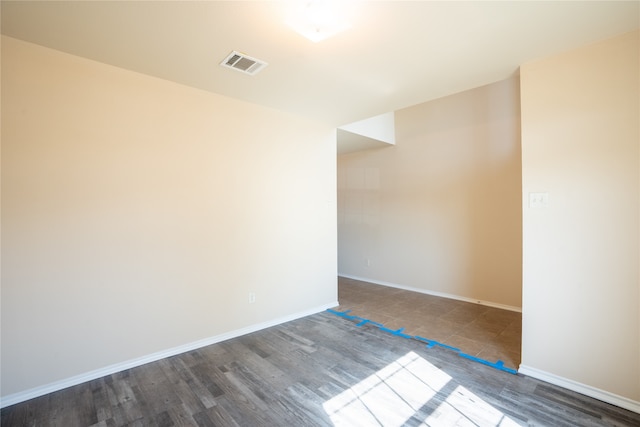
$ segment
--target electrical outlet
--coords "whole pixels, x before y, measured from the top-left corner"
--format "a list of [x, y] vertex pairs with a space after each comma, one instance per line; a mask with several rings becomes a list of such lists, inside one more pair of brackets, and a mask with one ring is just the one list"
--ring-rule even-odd
[[529, 193], [529, 208], [547, 208], [549, 204], [549, 194], [546, 192], [541, 192], [537, 193]]
[[252, 292], [250, 292], [249, 295], [249, 303], [251, 304], [256, 302], [256, 294]]

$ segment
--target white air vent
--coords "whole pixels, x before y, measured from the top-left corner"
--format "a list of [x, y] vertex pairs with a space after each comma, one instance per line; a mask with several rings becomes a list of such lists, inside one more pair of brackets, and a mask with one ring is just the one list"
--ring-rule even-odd
[[269, 64], [265, 62], [236, 51], [233, 51], [222, 61], [220, 65], [251, 75], [255, 75]]

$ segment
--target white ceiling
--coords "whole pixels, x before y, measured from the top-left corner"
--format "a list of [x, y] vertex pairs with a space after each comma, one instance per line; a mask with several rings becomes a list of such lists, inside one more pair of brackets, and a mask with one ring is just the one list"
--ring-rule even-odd
[[[500, 80], [516, 73], [520, 64], [630, 31], [640, 26], [640, 1], [490, 2], [365, 1], [357, 3], [351, 29], [321, 43], [313, 43], [294, 32], [284, 23], [288, 2], [202, 1], [109, 1], [15, 2], [2, 0], [2, 34], [102, 62], [228, 96], [324, 121], [337, 126]], [[255, 76], [249, 76], [218, 65], [234, 49], [268, 62], [269, 66]]]

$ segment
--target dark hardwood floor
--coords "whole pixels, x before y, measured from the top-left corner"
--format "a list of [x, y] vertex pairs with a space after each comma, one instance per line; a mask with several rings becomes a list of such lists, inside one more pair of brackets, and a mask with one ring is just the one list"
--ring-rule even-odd
[[458, 357], [439, 347], [430, 348], [415, 339], [405, 339], [368, 325], [358, 326], [352, 321], [324, 312], [105, 377], [5, 408], [1, 412], [1, 426], [243, 426], [490, 426], [640, 426], [640, 415], [598, 401], [527, 377], [507, 373]]

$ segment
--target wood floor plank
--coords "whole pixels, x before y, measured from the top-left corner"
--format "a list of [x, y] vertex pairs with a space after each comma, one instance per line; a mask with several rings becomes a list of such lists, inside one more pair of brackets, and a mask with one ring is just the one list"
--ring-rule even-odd
[[5, 408], [1, 412], [2, 427], [25, 426], [103, 427], [142, 426], [314, 426], [355, 425], [364, 419], [380, 425], [457, 425], [494, 426], [501, 421], [505, 425], [538, 426], [640, 426], [640, 415], [522, 375], [512, 375], [460, 357], [441, 347], [429, 348], [422, 342], [393, 335], [370, 325], [362, 326], [329, 313], [320, 313], [231, 340], [134, 368]]
[[198, 424], [200, 426], [210, 426], [208, 425], [218, 426], [241, 427], [225, 409], [220, 401], [219, 404], [200, 413], [195, 415], [194, 419]]

